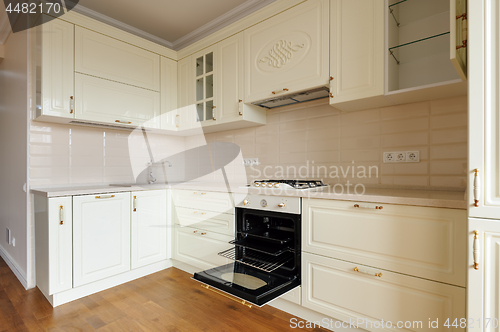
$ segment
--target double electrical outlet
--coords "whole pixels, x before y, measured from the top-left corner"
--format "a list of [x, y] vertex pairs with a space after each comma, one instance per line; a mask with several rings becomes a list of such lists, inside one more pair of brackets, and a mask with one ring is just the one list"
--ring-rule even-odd
[[246, 166], [259, 165], [259, 163], [258, 158], [246, 158], [244, 159], [243, 160], [243, 165]]
[[420, 162], [420, 156], [419, 151], [401, 151], [397, 152], [384, 152], [383, 155], [383, 162], [386, 163], [391, 163], [412, 162]]

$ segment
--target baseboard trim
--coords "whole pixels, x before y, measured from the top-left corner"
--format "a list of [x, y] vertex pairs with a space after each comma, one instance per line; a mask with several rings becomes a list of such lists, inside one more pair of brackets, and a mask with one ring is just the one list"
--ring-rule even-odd
[[49, 296], [49, 295], [42, 292], [53, 307], [56, 307], [73, 301], [99, 292], [128, 282], [163, 270], [173, 266], [171, 260], [166, 260], [136, 269], [108, 278], [65, 291], [55, 294]]
[[25, 289], [28, 289], [28, 285], [27, 278], [21, 271], [21, 270], [18, 265], [13, 259], [7, 251], [0, 245], [0, 255], [7, 264], [12, 271], [21, 283]]

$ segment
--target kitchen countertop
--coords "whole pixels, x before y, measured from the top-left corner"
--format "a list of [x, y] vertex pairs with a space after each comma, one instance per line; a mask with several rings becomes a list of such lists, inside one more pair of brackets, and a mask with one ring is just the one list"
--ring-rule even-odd
[[[350, 193], [335, 193], [333, 187], [328, 188], [322, 192], [287, 190], [277, 188], [273, 189], [266, 189], [250, 187], [246, 187], [246, 184], [230, 184], [230, 192], [237, 194], [270, 195], [310, 198], [342, 200], [361, 202], [381, 203], [416, 206], [448, 208], [455, 209], [467, 209], [467, 204], [465, 191], [455, 191], [408, 189], [370, 188], [366, 188], [364, 195], [357, 195], [353, 193], [353, 187], [350, 188]], [[57, 197], [66, 196], [99, 194], [148, 190], [175, 189], [222, 192], [227, 192], [227, 186], [223, 183], [201, 182], [190, 182], [186, 183], [162, 184], [121, 186], [117, 185], [70, 186], [46, 188], [38, 187], [31, 189], [31, 193], [48, 197]]]

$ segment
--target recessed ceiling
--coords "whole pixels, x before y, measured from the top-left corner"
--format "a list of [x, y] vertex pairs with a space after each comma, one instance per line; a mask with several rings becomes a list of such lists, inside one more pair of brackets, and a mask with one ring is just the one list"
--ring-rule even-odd
[[78, 12], [145, 38], [174, 49], [180, 49], [253, 12], [274, 1], [274, 0], [173, 0], [80, 0], [74, 11]]

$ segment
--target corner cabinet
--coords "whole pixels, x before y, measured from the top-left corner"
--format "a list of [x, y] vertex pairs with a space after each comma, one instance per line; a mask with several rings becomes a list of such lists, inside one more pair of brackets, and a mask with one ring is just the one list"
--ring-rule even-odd
[[245, 52], [246, 56], [245, 61], [245, 103], [250, 103], [274, 97], [279, 94], [299, 91], [321, 86], [327, 86], [329, 82], [329, 0], [311, 0], [298, 5], [252, 27], [244, 31]]
[[38, 32], [36, 37], [37, 49], [37, 69], [36, 87], [37, 105], [35, 117], [43, 118], [47, 116], [56, 117], [53, 119], [71, 119], [75, 117], [74, 110], [74, 25], [57, 19], [48, 18], [43, 14], [39, 20], [51, 20], [40, 25], [36, 28]]
[[130, 260], [130, 211], [131, 197], [130, 193], [117, 193], [113, 194], [73, 196], [73, 282], [76, 287], [116, 275], [127, 271], [131, 269]]
[[330, 105], [341, 110], [349, 111], [392, 105], [384, 96], [385, 55], [384, 40], [384, 16], [385, 0], [330, 0], [330, 7], [330, 86]]
[[177, 100], [177, 92], [178, 74], [177, 61], [172, 60], [161, 56], [161, 129], [166, 130], [176, 130]]

